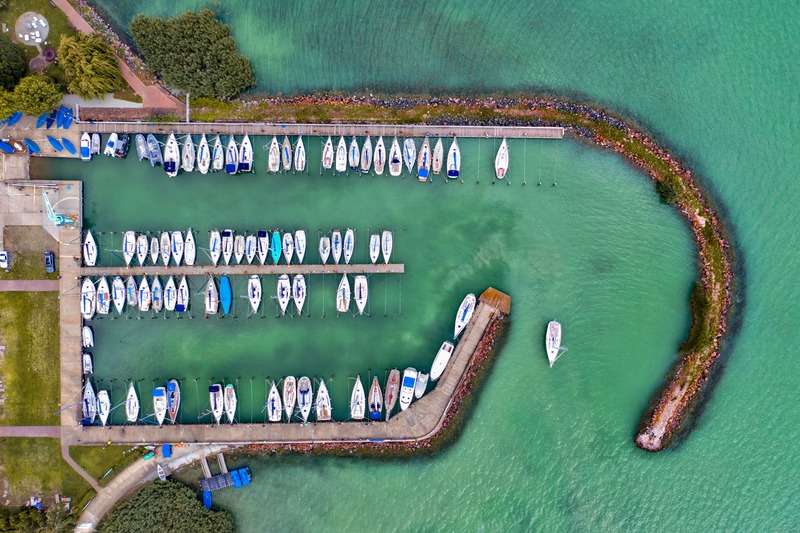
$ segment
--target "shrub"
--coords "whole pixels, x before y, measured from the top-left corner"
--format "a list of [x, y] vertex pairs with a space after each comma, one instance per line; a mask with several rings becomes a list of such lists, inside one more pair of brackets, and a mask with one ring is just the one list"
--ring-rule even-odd
[[124, 87], [124, 80], [120, 71], [118, 59], [107, 43], [101, 36], [94, 34], [79, 34], [73, 37], [63, 37], [58, 50], [58, 55], [68, 80], [68, 90], [84, 99], [99, 99]]
[[16, 109], [26, 114], [35, 116], [53, 110], [59, 103], [63, 95], [61, 90], [51, 79], [39, 74], [34, 74], [26, 77], [21, 80], [14, 90], [13, 95], [13, 101]]
[[[19, 48], [5, 38], [0, 38], [0, 87], [9, 91], [13, 90], [16, 85], [25, 74], [27, 69], [25, 61]], [[0, 9], [3, 7], [2, 4], [5, 0], [0, 0]]]

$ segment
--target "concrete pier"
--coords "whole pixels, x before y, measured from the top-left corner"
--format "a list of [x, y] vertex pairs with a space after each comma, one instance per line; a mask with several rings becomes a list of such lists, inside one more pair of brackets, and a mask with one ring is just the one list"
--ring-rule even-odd
[[245, 275], [260, 274], [264, 275], [329, 274], [404, 274], [404, 264], [328, 264], [260, 265], [252, 264], [230, 265], [160, 266], [140, 266], [82, 267], [79, 275], [92, 277], [109, 276], [137, 276], [172, 275], [177, 276], [188, 275]]

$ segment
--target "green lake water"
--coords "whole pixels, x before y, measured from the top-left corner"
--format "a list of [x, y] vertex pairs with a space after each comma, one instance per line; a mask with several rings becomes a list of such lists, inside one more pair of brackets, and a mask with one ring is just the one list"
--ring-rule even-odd
[[[248, 319], [244, 302], [237, 302], [237, 318], [203, 320], [195, 297], [195, 319], [97, 320], [96, 376], [122, 401], [123, 380], [136, 379], [142, 389], [173, 376], [185, 379], [184, 423], [203, 412], [208, 379], [238, 381], [241, 420], [259, 420], [266, 380], [302, 373], [330, 380], [336, 418], [345, 417], [349, 377], [410, 365], [425, 368], [452, 327], [453, 314], [463, 294], [491, 285], [513, 296], [510, 334], [458, 441], [442, 453], [405, 462], [296, 457], [246, 459], [255, 476], [251, 488], [215, 494], [215, 502], [233, 511], [240, 531], [455, 530], [511, 531], [676, 530], [793, 531], [799, 529], [800, 471], [796, 466], [798, 430], [797, 246], [798, 156], [795, 141], [800, 119], [797, 95], [800, 10], [795, 2], [728, 3], [504, 2], [494, 4], [346, 2], [226, 2], [220, 10], [244, 53], [253, 58], [261, 90], [286, 93], [325, 90], [434, 91], [542, 88], [596, 102], [636, 118], [685, 160], [717, 196], [735, 233], [747, 278], [741, 289], [741, 327], [729, 351], [723, 376], [692, 435], [676, 449], [653, 455], [637, 450], [631, 440], [642, 411], [663, 379], [688, 328], [687, 297], [696, 276], [692, 244], [682, 220], [658, 200], [650, 182], [618, 158], [570, 140], [511, 142], [511, 185], [492, 184], [490, 174], [495, 140], [463, 140], [465, 183], [419, 185], [411, 179], [318, 175], [319, 140], [307, 139], [311, 171], [309, 176], [183, 176], [173, 180], [135, 160], [56, 163], [42, 173], [85, 180], [86, 225], [101, 232], [194, 227], [201, 236], [214, 227], [307, 229], [313, 259], [319, 230], [356, 227], [356, 255], [364, 262], [369, 230], [393, 228], [396, 260], [406, 264], [406, 274], [370, 277], [371, 317], [335, 316], [333, 276], [309, 280], [309, 316], [275, 318], [275, 305], [269, 302], [263, 317]], [[122, 26], [138, 11], [166, 15], [207, 4], [189, 0], [174, 3], [98, 2]], [[568, 353], [550, 370], [541, 344], [547, 320], [561, 320]], [[263, 170], [265, 154], [257, 149], [256, 167]], [[265, 277], [265, 293], [271, 293], [275, 280]]]

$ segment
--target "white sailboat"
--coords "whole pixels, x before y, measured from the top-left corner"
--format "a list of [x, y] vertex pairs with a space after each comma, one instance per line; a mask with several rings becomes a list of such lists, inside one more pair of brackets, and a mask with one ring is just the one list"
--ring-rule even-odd
[[165, 387], [158, 387], [152, 390], [153, 400], [153, 404], [156, 421], [158, 426], [162, 426], [166, 416], [167, 410], [167, 396]]
[[159, 238], [153, 235], [150, 240], [149, 250], [150, 258], [152, 265], [157, 265], [158, 260], [160, 251]]
[[222, 386], [219, 384], [214, 384], [209, 387], [209, 397], [212, 414], [217, 425], [219, 426], [224, 409], [224, 403]]
[[354, 297], [359, 314], [359, 315], [363, 315], [368, 299], [368, 285], [366, 276], [362, 275], [356, 275], [354, 281]]
[[284, 139], [281, 146], [281, 159], [282, 165], [284, 172], [288, 172], [292, 167], [292, 147], [290, 142], [288, 136], [284, 136]]
[[270, 244], [268, 231], [264, 230], [258, 230], [257, 235], [257, 251], [259, 260], [262, 265], [265, 264], [269, 251], [269, 246]]
[[172, 132], [168, 137], [166, 144], [165, 143], [163, 158], [164, 159], [163, 168], [169, 177], [176, 177], [179, 169], [180, 151], [175, 135]]
[[126, 298], [126, 302], [127, 306], [131, 309], [138, 307], [138, 287], [133, 276], [129, 276], [126, 280], [125, 285]]
[[162, 286], [158, 276], [154, 276], [152, 280], [150, 292], [151, 292], [151, 297], [152, 303], [151, 308], [157, 313], [162, 311], [164, 302]]
[[222, 252], [221, 238], [219, 230], [211, 230], [209, 237], [209, 254], [213, 265], [217, 265]]
[[139, 283], [138, 294], [138, 299], [139, 311], [143, 312], [147, 312], [150, 308], [151, 304], [151, 296], [149, 282], [148, 284], [147, 279], [144, 275]]
[[291, 420], [297, 398], [297, 384], [294, 376], [287, 376], [283, 382], [283, 403], [287, 418], [287, 422]]
[[100, 390], [97, 395], [97, 414], [101, 422], [102, 426], [106, 426], [111, 408], [110, 398], [107, 390]]
[[381, 238], [381, 245], [383, 258], [385, 263], [388, 264], [391, 257], [393, 246], [393, 233], [388, 230], [383, 230]]
[[170, 261], [171, 253], [171, 237], [169, 231], [162, 231], [160, 238], [160, 254], [162, 262], [164, 266], [168, 266]]
[[366, 400], [364, 388], [359, 375], [358, 374], [351, 394], [350, 405], [350, 418], [356, 420], [361, 420], [364, 418], [366, 409]]
[[509, 156], [507, 142], [505, 138], [504, 138], [498, 150], [495, 161], [495, 167], [496, 175], [498, 179], [504, 179], [506, 175], [509, 163]]
[[426, 136], [420, 149], [418, 156], [417, 166], [418, 168], [418, 180], [425, 183], [428, 179], [431, 159], [430, 146], [430, 141], [428, 136]]
[[267, 408], [268, 420], [271, 422], [280, 422], [282, 416], [283, 408], [280, 395], [274, 381], [273, 380], [267, 400], [266, 410]]
[[327, 139], [322, 152], [322, 168], [328, 170], [332, 168], [334, 156], [334, 152], [332, 140], [330, 136]]
[[111, 299], [108, 282], [105, 277], [101, 277], [97, 285], [96, 291], [97, 313], [102, 315], [106, 315], [109, 313], [111, 304]]
[[84, 388], [84, 392], [82, 408], [82, 414], [85, 423], [92, 424], [96, 416], [97, 405], [96, 404], [96, 397], [90, 380], [87, 378], [85, 387]]
[[343, 253], [344, 259], [346, 264], [349, 264], [354, 250], [354, 231], [350, 228], [348, 228], [345, 233], [343, 244]]
[[233, 254], [237, 264], [241, 264], [245, 251], [245, 239], [244, 235], [238, 234], [234, 237], [233, 248]]
[[225, 264], [228, 265], [233, 254], [234, 234], [233, 230], [228, 229], [221, 231], [221, 244], [222, 254]]
[[293, 236], [291, 232], [285, 232], [282, 237], [282, 249], [285, 260], [287, 265], [291, 264], [294, 252], [294, 240]]
[[205, 315], [216, 315], [218, 311], [219, 301], [219, 295], [215, 280], [213, 276], [209, 276], [206, 286], [204, 303], [205, 305]]
[[407, 367], [403, 373], [399, 397], [399, 402], [401, 410], [406, 410], [410, 405], [413, 399], [417, 378], [417, 370], [411, 367]]
[[370, 243], [369, 247], [370, 251], [370, 259], [372, 264], [375, 264], [380, 256], [381, 248], [381, 238], [379, 234], [372, 234], [370, 237]]
[[184, 263], [189, 266], [194, 266], [196, 259], [196, 245], [195, 240], [193, 234], [192, 228], [189, 228], [186, 233], [184, 241]]
[[136, 236], [135, 232], [131, 231], [126, 231], [123, 236], [122, 249], [124, 259], [127, 266], [129, 266], [136, 252]]
[[443, 160], [444, 156], [443, 149], [443, 143], [441, 138], [438, 138], [433, 151], [431, 162], [431, 168], [434, 174], [440, 174], [443, 166]]
[[253, 274], [248, 279], [248, 297], [253, 313], [256, 313], [260, 304], [262, 296], [262, 288], [260, 276]]
[[174, 311], [177, 301], [177, 290], [173, 276], [170, 276], [164, 287], [164, 306], [165, 310], [170, 312]]
[[331, 400], [323, 378], [320, 382], [316, 400], [316, 421], [331, 421]]
[[298, 409], [299, 409], [304, 423], [307, 422], [311, 409], [313, 401], [313, 388], [311, 380], [308, 377], [304, 376], [298, 380], [298, 395], [297, 399], [298, 403]]
[[191, 135], [186, 135], [183, 148], [182, 159], [182, 169], [186, 172], [193, 172], [196, 158], [195, 149]]
[[338, 265], [341, 258], [342, 250], [342, 241], [341, 232], [338, 230], [333, 230], [331, 237], [331, 251], [334, 261], [334, 263]]
[[137, 393], [132, 382], [129, 385], [126, 401], [126, 417], [128, 422], [134, 423], [138, 420], [140, 405]]
[[183, 258], [184, 250], [184, 241], [182, 232], [178, 231], [173, 231], [171, 235], [171, 252], [172, 258], [176, 265], [176, 267], [180, 265]]
[[474, 294], [471, 293], [466, 295], [459, 307], [455, 320], [454, 335], [454, 339], [456, 339], [469, 322], [474, 312], [476, 304], [476, 298]]
[[230, 424], [234, 423], [237, 404], [237, 398], [235, 389], [232, 384], [226, 384], [224, 391], [224, 405], [226, 416]]
[[279, 277], [276, 289], [276, 295], [280, 310], [282, 315], [285, 314], [289, 301], [291, 297], [292, 289], [288, 274], [284, 274]]
[[239, 151], [233, 135], [231, 135], [227, 144], [225, 155], [225, 171], [231, 175], [235, 175], [238, 171], [238, 162]]
[[210, 168], [211, 162], [211, 155], [208, 142], [205, 134], [202, 134], [200, 142], [198, 146], [197, 155], [197, 165], [198, 171], [202, 174], [207, 174]]
[[558, 359], [561, 346], [561, 339], [562, 331], [561, 324], [555, 320], [548, 323], [548, 325], [545, 340], [545, 346], [548, 357], [550, 367], [552, 367], [556, 360]]
[[295, 148], [294, 157], [294, 165], [295, 171], [300, 172], [304, 172], [306, 163], [306, 153], [303, 142], [302, 136], [298, 138]]
[[351, 296], [350, 293], [350, 284], [346, 274], [344, 274], [337, 290], [337, 312], [348, 312], [349, 310]]
[[445, 370], [454, 350], [454, 344], [448, 341], [444, 341], [436, 355], [431, 367], [430, 375], [430, 379], [434, 381], [438, 380]]
[[144, 266], [149, 250], [149, 244], [147, 236], [144, 234], [139, 234], [136, 240], [136, 257], [138, 262], [140, 266]]
[[96, 308], [96, 292], [94, 284], [89, 277], [85, 278], [82, 284], [81, 295], [81, 314], [85, 320], [89, 320], [94, 316]]
[[87, 230], [83, 246], [83, 252], [84, 264], [87, 266], [95, 266], [96, 264], [98, 254], [97, 249], [96, 243], [92, 234], [90, 230]]
[[305, 278], [301, 273], [294, 276], [292, 287], [292, 298], [295, 304], [298, 314], [302, 314], [302, 310], [306, 297], [306, 285]]
[[302, 264], [303, 262], [306, 249], [306, 234], [305, 230], [296, 230], [294, 235], [295, 253], [298, 259], [298, 263]]
[[276, 173], [280, 170], [280, 148], [277, 139], [274, 135], [269, 145], [268, 154], [268, 168], [269, 172]]
[[126, 290], [124, 282], [120, 276], [116, 276], [112, 283], [111, 289], [112, 295], [111, 295], [114, 306], [118, 314], [122, 313], [124, 308], [126, 297]]
[[358, 170], [360, 161], [360, 153], [358, 144], [357, 140], [355, 136], [353, 136], [350, 144], [348, 156], [348, 163], [350, 168], [354, 170]]
[[331, 247], [330, 238], [326, 236], [320, 238], [319, 248], [319, 252], [322, 264], [326, 264], [329, 257], [331, 251]]
[[347, 149], [345, 141], [343, 136], [341, 136], [336, 149], [335, 168], [336, 172], [345, 172], [347, 164]]
[[253, 149], [248, 134], [245, 135], [239, 147], [238, 168], [239, 172], [248, 173], [252, 171], [253, 167]]
[[224, 159], [225, 161], [225, 152], [219, 135], [216, 135], [214, 141], [213, 147], [211, 155], [211, 170], [215, 172], [223, 170], [225, 166]]
[[245, 256], [248, 262], [248, 264], [252, 264], [257, 252], [258, 247], [256, 235], [251, 234], [246, 237], [245, 242]]
[[360, 168], [362, 173], [368, 173], [372, 164], [373, 155], [372, 144], [370, 137], [368, 135], [362, 147], [361, 153], [360, 164]]
[[403, 157], [404, 161], [409, 173], [413, 173], [413, 169], [416, 158], [416, 147], [413, 138], [408, 138], [404, 140], [403, 149]]
[[186, 312], [188, 309], [190, 301], [190, 294], [188, 288], [188, 284], [186, 276], [182, 276], [181, 280], [178, 286], [176, 298], [175, 312]]
[[400, 176], [402, 169], [402, 156], [400, 147], [397, 138], [395, 137], [392, 142], [389, 154], [389, 167], [390, 175], [395, 177]]
[[456, 138], [454, 137], [448, 152], [447, 165], [447, 178], [452, 179], [457, 179], [460, 175], [460, 169], [461, 163], [460, 150]]
[[382, 135], [380, 136], [376, 144], [374, 152], [374, 161], [373, 161], [375, 173], [377, 175], [382, 175], [384, 171], [386, 160], [386, 151]]

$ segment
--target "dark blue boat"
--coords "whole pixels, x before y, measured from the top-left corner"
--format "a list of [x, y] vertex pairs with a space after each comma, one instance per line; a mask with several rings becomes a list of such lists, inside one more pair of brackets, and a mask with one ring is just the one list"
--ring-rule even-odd
[[58, 109], [54, 109], [50, 114], [46, 121], [46, 129], [50, 129], [57, 120], [58, 118], [59, 111]]
[[47, 136], [47, 139], [51, 146], [58, 152], [59, 152], [63, 151], [63, 147], [59, 141], [55, 138], [51, 136]]
[[232, 300], [232, 294], [230, 281], [227, 276], [222, 276], [220, 283], [220, 301], [222, 306], [223, 312], [226, 315], [230, 313], [230, 311]]
[[74, 144], [66, 138], [62, 138], [61, 141], [63, 145], [63, 146], [69, 153], [74, 155], [77, 153]]
[[41, 149], [40, 148], [36, 142], [25, 137], [24, 141], [28, 149], [31, 154], [36, 154], [40, 153]]
[[0, 141], [0, 151], [2, 151], [9, 154], [14, 153], [14, 148], [10, 144], [3, 141]]
[[7, 124], [8, 126], [12, 126], [16, 124], [22, 118], [23, 114], [20, 112], [16, 112], [8, 119]]
[[62, 106], [58, 109], [56, 121], [57, 128], [62, 128], [63, 125], [66, 118], [66, 114], [67, 108]]
[[49, 116], [49, 114], [48, 113], [44, 113], [39, 116], [36, 126], [37, 129], [42, 127], [46, 123]]

